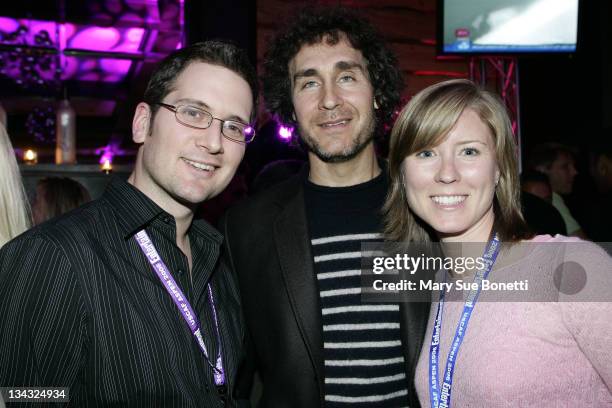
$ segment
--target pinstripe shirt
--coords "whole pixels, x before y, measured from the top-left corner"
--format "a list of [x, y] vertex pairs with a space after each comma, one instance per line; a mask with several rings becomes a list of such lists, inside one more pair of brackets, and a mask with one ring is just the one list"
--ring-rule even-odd
[[223, 358], [230, 395], [237, 366], [242, 356], [243, 322], [235, 283], [226, 268], [218, 262], [222, 240], [219, 233], [203, 221], [195, 220], [188, 231], [193, 257], [192, 279], [190, 279], [187, 258], [176, 245], [175, 219], [132, 185], [115, 178], [101, 198], [27, 232], [4, 246], [0, 252], [0, 386], [57, 386], [70, 387], [71, 406], [98, 406], [114, 404], [118, 406], [216, 407], [222, 404], [213, 381], [213, 373], [180, 313], [136, 242], [134, 234], [144, 228], [200, 319], [207, 348], [211, 357], [217, 355], [218, 346], [206, 286], [211, 281], [219, 320]]

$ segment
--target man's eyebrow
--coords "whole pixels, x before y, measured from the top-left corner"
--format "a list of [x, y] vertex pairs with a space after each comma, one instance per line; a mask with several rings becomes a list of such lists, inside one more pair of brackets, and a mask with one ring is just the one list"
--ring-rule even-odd
[[200, 100], [189, 98], [181, 98], [174, 103], [179, 104], [186, 104], [202, 108], [207, 110], [211, 109], [209, 105], [208, 105], [204, 102]]
[[[358, 69], [363, 72], [365, 72], [363, 65], [357, 62], [353, 61], [338, 61], [335, 65], [335, 69], [341, 71], [354, 69]], [[318, 71], [313, 68], [310, 68], [298, 71], [292, 76], [295, 83], [299, 78], [307, 77], [312, 77], [318, 75]]]
[[301, 70], [296, 72], [293, 76], [293, 81], [296, 82], [299, 78], [306, 77], [312, 77], [318, 75], [318, 71], [316, 69], [312, 68], [308, 68], [308, 69]]
[[356, 68], [363, 72], [365, 72], [363, 65], [357, 62], [353, 61], [340, 61], [335, 64], [336, 69], [339, 70], [343, 70], [341, 71], [354, 69]]
[[[187, 104], [201, 108], [209, 112], [213, 109], [203, 101], [189, 98], [182, 98], [178, 100], [177, 99], [176, 104]], [[249, 124], [249, 121], [235, 114], [223, 119], [224, 120], [230, 120], [240, 122], [244, 124]]]

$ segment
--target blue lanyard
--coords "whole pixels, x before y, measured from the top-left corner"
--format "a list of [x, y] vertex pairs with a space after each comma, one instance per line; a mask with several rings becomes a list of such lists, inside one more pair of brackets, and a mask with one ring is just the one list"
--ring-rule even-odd
[[461, 315], [447, 358], [446, 368], [440, 385], [438, 384], [439, 372], [439, 366], [440, 340], [444, 303], [445, 289], [440, 290], [440, 298], [431, 338], [429, 366], [430, 370], [430, 396], [431, 408], [450, 408], [453, 375], [456, 359], [466, 331], [473, 310], [477, 302], [481, 289], [481, 282], [487, 278], [493, 267], [500, 249], [500, 243], [497, 234], [494, 234], [494, 238], [490, 240], [485, 249], [483, 256], [486, 265], [484, 269], [477, 272], [473, 282], [477, 283], [477, 289], [470, 290]]

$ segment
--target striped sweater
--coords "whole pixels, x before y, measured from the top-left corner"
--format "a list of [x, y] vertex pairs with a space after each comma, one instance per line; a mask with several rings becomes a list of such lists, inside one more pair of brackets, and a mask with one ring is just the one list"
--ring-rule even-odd
[[408, 385], [400, 335], [399, 305], [386, 303], [364, 303], [361, 298], [361, 243], [380, 241], [381, 220], [380, 209], [384, 200], [388, 185], [386, 177], [382, 174], [368, 182], [351, 187], [333, 188], [317, 186], [307, 181], [305, 188], [305, 201], [315, 269], [319, 289], [323, 328], [325, 379], [325, 397], [326, 407], [344, 407], [351, 406], [402, 407], [407, 406]]

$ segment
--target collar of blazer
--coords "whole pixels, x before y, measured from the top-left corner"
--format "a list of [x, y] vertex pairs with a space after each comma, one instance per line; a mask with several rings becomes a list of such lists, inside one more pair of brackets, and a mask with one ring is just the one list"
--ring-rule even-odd
[[300, 333], [308, 352], [319, 387], [319, 394], [323, 396], [324, 382], [324, 371], [321, 308], [309, 239], [304, 202], [303, 181], [308, 174], [308, 167], [304, 166], [300, 174], [296, 175], [284, 191], [286, 194], [279, 196], [277, 202], [283, 207], [274, 222], [274, 237], [283, 280]]

